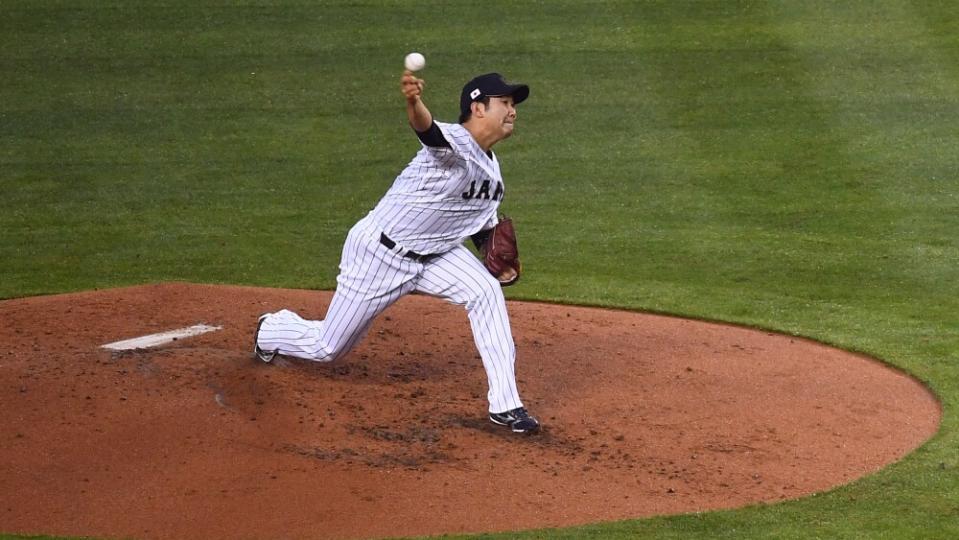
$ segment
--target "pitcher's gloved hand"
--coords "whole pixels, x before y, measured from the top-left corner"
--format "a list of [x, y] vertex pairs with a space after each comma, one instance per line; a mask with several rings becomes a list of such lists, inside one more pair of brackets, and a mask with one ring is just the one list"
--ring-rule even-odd
[[497, 278], [503, 287], [517, 283], [521, 275], [521, 264], [519, 257], [515, 231], [513, 221], [505, 217], [500, 219], [499, 223], [491, 229], [474, 235], [473, 239], [479, 249], [484, 264], [490, 273]]

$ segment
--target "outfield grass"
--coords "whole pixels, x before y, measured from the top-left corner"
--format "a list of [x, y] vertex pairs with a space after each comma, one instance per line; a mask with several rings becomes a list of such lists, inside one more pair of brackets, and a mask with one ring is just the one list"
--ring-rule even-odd
[[508, 186], [504, 210], [518, 220], [526, 274], [510, 297], [622, 307], [739, 323], [802, 335], [881, 358], [913, 374], [931, 387], [944, 403], [943, 429], [930, 443], [886, 470], [829, 493], [772, 506], [533, 532], [523, 538], [959, 538], [959, 402], [959, 181], [959, 23], [951, 3], [934, 1], [485, 2], [239, 2], [206, 6], [183, 0], [158, 2], [28, 1], [4, 1], [0, 21], [0, 152], [0, 298], [174, 280], [281, 287], [332, 288], [344, 233], [379, 197], [418, 146], [406, 126], [397, 80], [405, 53], [417, 49], [427, 56], [427, 101], [438, 118], [454, 121], [459, 88], [469, 77], [493, 69], [532, 85], [531, 99], [520, 106], [516, 137], [497, 147]]

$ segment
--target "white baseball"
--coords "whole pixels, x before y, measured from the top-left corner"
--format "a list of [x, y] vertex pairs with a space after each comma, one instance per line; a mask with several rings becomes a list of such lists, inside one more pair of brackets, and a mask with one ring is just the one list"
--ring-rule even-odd
[[410, 71], [418, 71], [424, 68], [426, 63], [425, 58], [423, 55], [417, 52], [413, 52], [406, 55], [404, 62], [405, 68]]

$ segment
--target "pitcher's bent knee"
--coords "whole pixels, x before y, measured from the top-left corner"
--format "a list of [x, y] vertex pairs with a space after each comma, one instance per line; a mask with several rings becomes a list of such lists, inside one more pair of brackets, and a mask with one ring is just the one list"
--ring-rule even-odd
[[471, 311], [481, 306], [500, 306], [505, 308], [505, 298], [499, 281], [491, 275], [487, 274], [484, 279], [479, 281], [479, 287], [471, 291], [470, 298], [466, 305], [467, 311]]

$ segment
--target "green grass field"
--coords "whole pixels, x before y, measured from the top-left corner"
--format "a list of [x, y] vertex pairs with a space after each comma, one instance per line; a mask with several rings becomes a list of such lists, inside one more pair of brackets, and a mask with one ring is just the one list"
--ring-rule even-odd
[[881, 358], [926, 382], [942, 400], [945, 416], [939, 435], [898, 464], [835, 491], [783, 504], [521, 534], [521, 538], [792, 539], [834, 538], [959, 539], [959, 103], [959, 19], [951, 2], [890, 0], [861, 1], [449, 2], [186, 1], [139, 2], [10, 0], [3, 2], [0, 26], [0, 299], [171, 280], [281, 287], [333, 289], [343, 237], [350, 225], [372, 207], [419, 145], [407, 127], [398, 82], [404, 54], [415, 49], [426, 55], [427, 101], [437, 118], [455, 121], [459, 88], [472, 75], [495, 70], [531, 85], [531, 99], [520, 106], [515, 137], [497, 147], [508, 188], [503, 210], [517, 219], [526, 275], [509, 297], [622, 307], [745, 324], [812, 338]]

